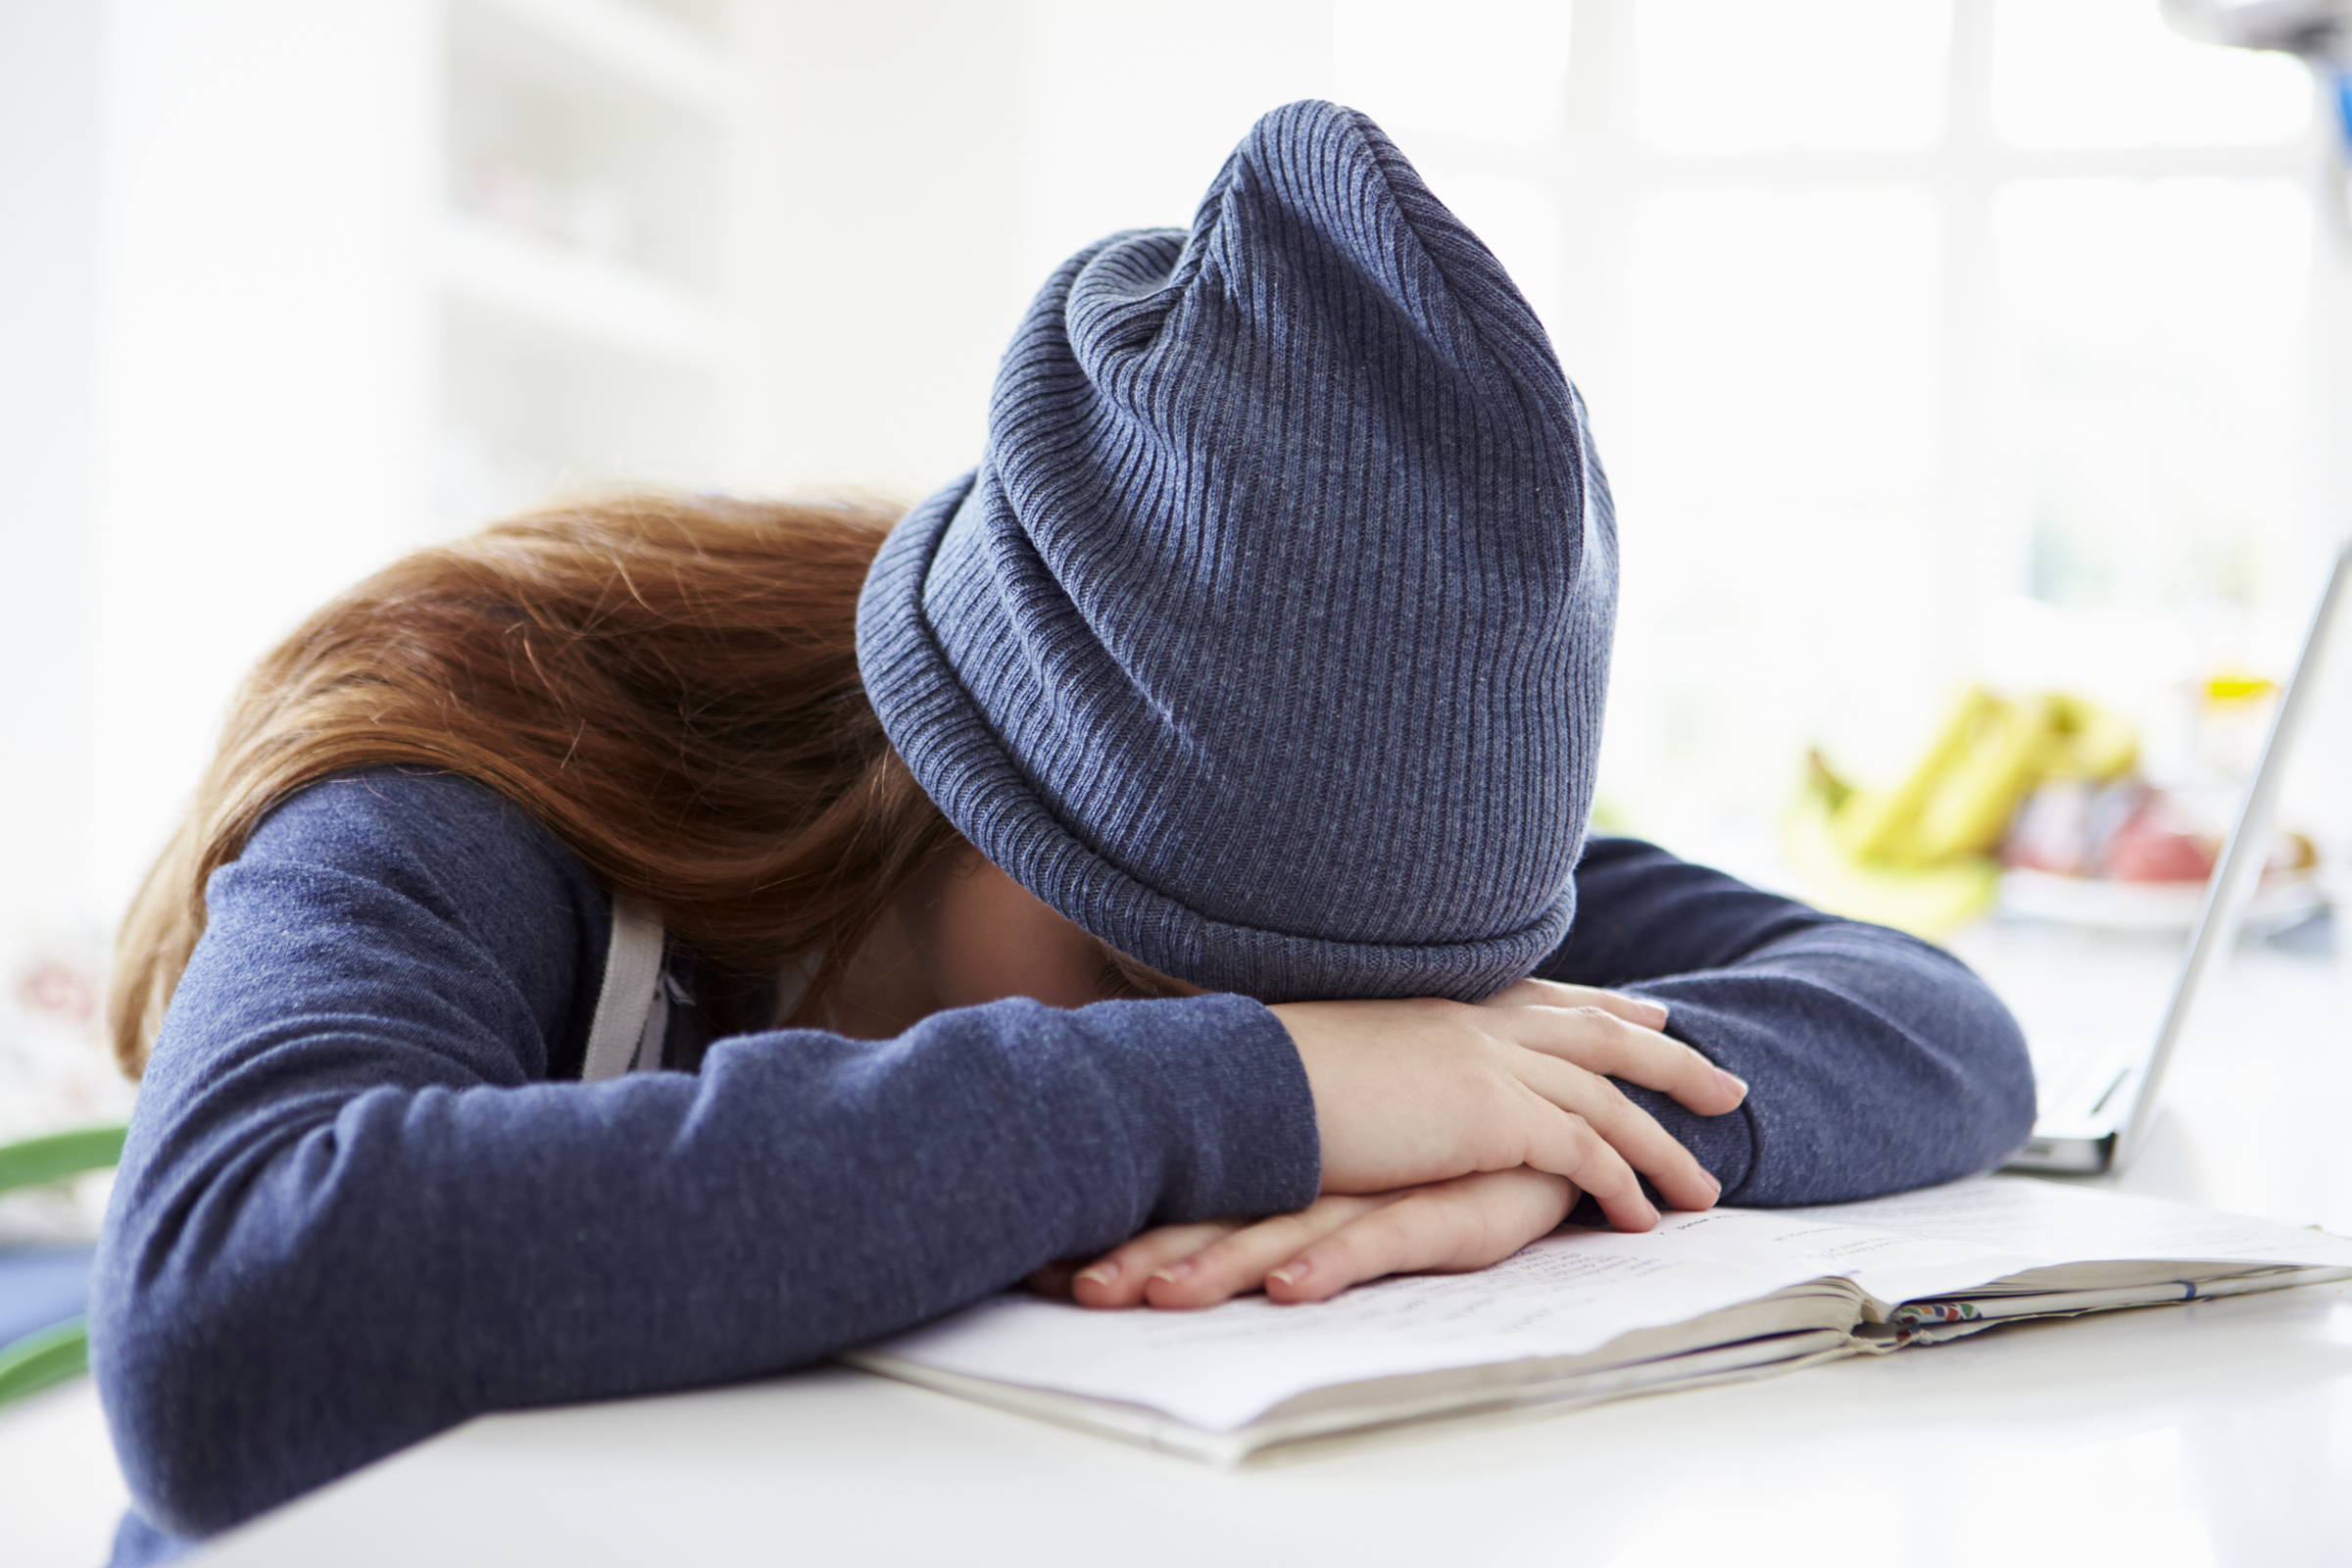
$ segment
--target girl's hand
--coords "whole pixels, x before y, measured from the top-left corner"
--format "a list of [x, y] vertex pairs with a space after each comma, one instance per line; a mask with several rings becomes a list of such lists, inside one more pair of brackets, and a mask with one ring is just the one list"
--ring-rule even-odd
[[1528, 980], [1478, 1006], [1433, 1000], [1285, 1004], [1271, 1008], [1289, 1031], [1308, 1076], [1321, 1143], [1323, 1192], [1328, 1195], [1394, 1194], [1469, 1175], [1527, 1167], [1569, 1180], [1593, 1197], [1620, 1230], [1646, 1230], [1658, 1217], [1636, 1174], [1647, 1175], [1670, 1205], [1694, 1210], [1711, 1206], [1721, 1188], [1692, 1155], [1610, 1082], [1612, 1076], [1660, 1091], [1701, 1115], [1728, 1113], [1744, 1099], [1745, 1085], [1659, 1031], [1667, 1012], [1657, 1004], [1583, 988]]
[[1200, 1308], [1260, 1288], [1271, 1299], [1287, 1303], [1324, 1300], [1356, 1283], [1402, 1272], [1462, 1272], [1490, 1266], [1556, 1227], [1575, 1203], [1576, 1188], [1563, 1178], [1524, 1168], [1473, 1175], [1386, 1195], [1325, 1197], [1304, 1210], [1248, 1224], [1232, 1222], [1171, 1226], [1146, 1232], [1075, 1274], [1067, 1263], [1040, 1270], [1029, 1282], [1040, 1294], [1070, 1298], [1089, 1307]]

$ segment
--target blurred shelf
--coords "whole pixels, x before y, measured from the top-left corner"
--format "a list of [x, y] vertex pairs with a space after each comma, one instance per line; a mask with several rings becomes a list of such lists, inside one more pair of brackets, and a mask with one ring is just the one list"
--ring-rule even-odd
[[735, 74], [717, 45], [685, 22], [634, 0], [470, 0], [520, 23], [610, 73], [675, 103], [714, 117], [730, 113], [739, 99]]
[[597, 343], [690, 368], [708, 369], [720, 366], [725, 339], [718, 313], [683, 290], [644, 272], [590, 254], [568, 250], [463, 214], [445, 215], [437, 246], [441, 284], [453, 295]]
[[539, 504], [553, 494], [614, 483], [693, 484], [716, 466], [715, 432], [725, 428], [736, 334], [725, 296], [725, 171], [740, 133], [741, 75], [727, 45], [735, 0], [448, 0], [440, 111], [445, 201], [431, 246], [439, 305], [437, 397], [439, 512], [452, 528]]

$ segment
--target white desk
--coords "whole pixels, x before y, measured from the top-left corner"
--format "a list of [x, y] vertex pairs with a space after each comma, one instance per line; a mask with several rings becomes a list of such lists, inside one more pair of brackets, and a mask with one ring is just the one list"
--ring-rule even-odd
[[[2352, 1563], [2352, 1293], [2325, 1287], [1996, 1331], [1943, 1347], [1819, 1368], [1764, 1383], [1646, 1398], [1546, 1417], [1483, 1418], [1374, 1436], [1227, 1473], [845, 1371], [825, 1370], [710, 1393], [483, 1419], [364, 1472], [224, 1541], [214, 1559], [225, 1565], [782, 1563], [1213, 1565], [1238, 1562], [1694, 1564], [1778, 1562], [2250, 1564]], [[2352, 1165], [2340, 1128], [2352, 1092], [2352, 984], [2336, 963], [2249, 954], [2216, 993], [2167, 1097], [2175, 1108], [2125, 1187], [2352, 1230]], [[2161, 1003], [2168, 959], [2127, 944], [2048, 944], [1993, 931], [1969, 947], [2034, 1012], [2086, 986], [2114, 1000], [2150, 975]]]

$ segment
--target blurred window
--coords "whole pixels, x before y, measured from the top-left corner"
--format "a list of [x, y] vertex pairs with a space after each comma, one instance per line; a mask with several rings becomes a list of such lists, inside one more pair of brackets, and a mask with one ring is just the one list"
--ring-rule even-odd
[[1819, 744], [1865, 776], [1900, 767], [1962, 678], [2084, 688], [2128, 705], [2213, 664], [2276, 664], [2290, 649], [2327, 527], [2314, 484], [2312, 271], [2320, 136], [2301, 66], [2177, 38], [2151, 0], [1484, 0], [1447, 7], [1340, 0], [1335, 87], [1395, 130], [1433, 183], [1512, 269], [1589, 399], [1618, 500], [1626, 569], [1603, 794], [1631, 825], [1675, 837], [1769, 821], [1792, 791], [1805, 748]]
[[1632, 122], [1649, 146], [1675, 153], [1881, 152], [1926, 149], [1942, 139], [1949, 21], [1948, 0], [1812, 0], [1795, 4], [1758, 4], [1753, 0], [1646, 0], [1631, 10]]
[[2193, 606], [2217, 600], [2252, 604], [2291, 544], [2300, 504], [2307, 291], [2312, 225], [2305, 191], [2283, 179], [2035, 179], [2007, 182], [1994, 194], [1993, 226], [2012, 418], [2028, 468], [2033, 510], [2026, 588], [2051, 605], [2136, 604]]
[[1396, 137], [1410, 139], [1426, 134], [1459, 136], [1508, 144], [1540, 143], [1555, 134], [1564, 118], [1572, 7], [1557, 0], [1450, 0], [1440, 6], [1424, 0], [1335, 0], [1334, 64], [1353, 102], [1388, 105], [1383, 126]]
[[2312, 117], [2303, 68], [2290, 58], [2207, 46], [2174, 33], [2163, 22], [2156, 0], [2000, 0], [1994, 11], [1990, 106], [1991, 122], [2003, 140], [2021, 149], [2237, 146], [2293, 142], [2303, 135]]
[[1650, 190], [1632, 211], [1624, 331], [1633, 348], [1611, 398], [1595, 416], [1612, 472], [1626, 477], [1624, 649], [1634, 699], [1618, 705], [1611, 720], [1646, 754], [1644, 771], [1704, 792], [1706, 808], [1768, 813], [1786, 792], [1789, 749], [1829, 710], [1866, 711], [1903, 703], [1918, 682], [1915, 586], [1932, 575], [1942, 224], [1935, 204], [1915, 185], [1840, 183], [1815, 186], [1715, 185]]

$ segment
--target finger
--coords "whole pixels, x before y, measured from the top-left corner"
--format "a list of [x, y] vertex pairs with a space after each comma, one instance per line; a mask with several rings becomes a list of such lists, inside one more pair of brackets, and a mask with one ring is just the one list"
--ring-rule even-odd
[[1530, 977], [1502, 990], [1477, 1004], [1489, 1007], [1520, 1006], [1595, 1007], [1634, 1024], [1653, 1030], [1663, 1029], [1670, 1010], [1661, 1003], [1609, 990], [1544, 980]]
[[1396, 1195], [1324, 1197], [1304, 1210], [1272, 1217], [1235, 1231], [1182, 1259], [1173, 1261], [1152, 1276], [1145, 1298], [1153, 1307], [1189, 1309], [1213, 1305], [1262, 1286], [1268, 1271], [1329, 1234], [1396, 1200]]
[[[1541, 1107], [1524, 1124], [1530, 1140], [1522, 1162], [1538, 1170], [1569, 1179], [1593, 1197], [1614, 1228], [1635, 1232], [1649, 1230], [1659, 1218], [1627, 1158], [1582, 1116], [1573, 1112], [1563, 1115], [1557, 1102], [1525, 1084], [1519, 1087], [1532, 1107]], [[1564, 1073], [1577, 1071], [1565, 1064], [1552, 1064]]]
[[[1649, 1178], [1672, 1207], [1700, 1211], [1714, 1205], [1721, 1187], [1688, 1149], [1607, 1078], [1556, 1058], [1531, 1052], [1523, 1054], [1520, 1070], [1529, 1087], [1552, 1103], [1576, 1115], [1633, 1169]], [[1592, 1190], [1606, 1206], [1611, 1194], [1581, 1172], [1559, 1171]]]
[[1746, 1095], [1747, 1084], [1718, 1067], [1690, 1046], [1596, 1007], [1557, 1009], [1530, 1005], [1496, 1018], [1488, 1026], [1495, 1035], [1592, 1071], [1665, 1093], [1697, 1114], [1718, 1116], [1738, 1107]]
[[1327, 1299], [1355, 1283], [1402, 1272], [1457, 1272], [1490, 1266], [1556, 1227], [1573, 1205], [1577, 1188], [1563, 1178], [1525, 1169], [1473, 1176], [1417, 1190], [1344, 1226], [1268, 1274], [1264, 1288], [1270, 1298], [1286, 1303]]
[[1146, 1285], [1156, 1270], [1196, 1252], [1241, 1227], [1239, 1221], [1216, 1221], [1161, 1227], [1141, 1234], [1073, 1275], [1072, 1296], [1081, 1305], [1102, 1309], [1131, 1307], [1143, 1303]]

